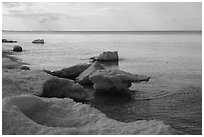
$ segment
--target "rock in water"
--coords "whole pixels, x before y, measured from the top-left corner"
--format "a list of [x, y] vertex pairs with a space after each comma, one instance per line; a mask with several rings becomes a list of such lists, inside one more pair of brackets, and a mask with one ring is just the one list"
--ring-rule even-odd
[[98, 55], [100, 56], [89, 58], [97, 61], [118, 61], [119, 60], [118, 53], [117, 51], [112, 52], [110, 51], [106, 51], [108, 52], [103, 52], [102, 54]]
[[56, 71], [50, 72], [52, 71], [47, 70], [43, 70], [46, 72], [54, 76], [60, 77], [61, 78], [65, 78], [75, 80], [75, 78], [79, 76], [79, 74], [80, 74], [90, 66], [92, 64], [88, 64], [84, 63], [85, 64], [79, 64], [66, 68]]
[[110, 71], [112, 70], [109, 71], [111, 75], [116, 75], [120, 74], [122, 77], [124, 82], [125, 81], [136, 82], [149, 81], [149, 80], [151, 77], [145, 75], [141, 75], [131, 74], [131, 73], [116, 69], [117, 70], [114, 70]]
[[87, 99], [88, 95], [88, 93], [86, 91], [80, 84], [76, 83], [72, 80], [65, 79], [59, 78], [52, 78], [45, 82], [43, 86], [43, 92], [41, 96], [44, 97], [51, 97], [64, 98], [66, 97], [74, 99], [78, 101], [82, 101]]
[[99, 62], [95, 61], [94, 63], [79, 75], [76, 79], [77, 82], [81, 84], [94, 84], [90, 81], [89, 76], [89, 75], [93, 74], [96, 70], [99, 70], [104, 69], [104, 65], [103, 67]]
[[35, 39], [37, 40], [33, 40], [32, 43], [37, 44], [44, 44], [44, 39]]
[[27, 66], [23, 66], [19, 69], [25, 70], [29, 70], [31, 69]]
[[131, 85], [132, 82], [136, 82], [147, 81], [151, 78], [150, 77], [143, 75], [136, 75], [119, 70], [100, 70], [98, 71], [97, 71], [93, 74], [89, 76], [89, 78], [94, 84], [94, 86], [93, 86], [97, 93], [98, 92], [116, 93], [128, 93], [129, 89], [128, 89]]
[[21, 95], [3, 99], [2, 104], [2, 134], [5, 135], [40, 135], [58, 135], [62, 134], [65, 135], [74, 135], [78, 134], [83, 135], [87, 134], [95, 135], [99, 134], [104, 135], [104, 134], [109, 135], [123, 135], [121, 134], [129, 135], [133, 134], [148, 135], [161, 134], [165, 135], [170, 134], [177, 134], [174, 129], [160, 121], [152, 120], [149, 121], [143, 120], [127, 123], [122, 122], [115, 120], [109, 118], [98, 110], [89, 106], [90, 105], [80, 103], [76, 103], [71, 99], [68, 98], [64, 99], [50, 98], [48, 99], [44, 98], [40, 98], [33, 95]]
[[13, 47], [13, 51], [16, 52], [22, 52], [22, 47], [18, 45], [17, 45]]
[[2, 43], [17, 43], [17, 41], [9, 40], [6, 39], [2, 39]]

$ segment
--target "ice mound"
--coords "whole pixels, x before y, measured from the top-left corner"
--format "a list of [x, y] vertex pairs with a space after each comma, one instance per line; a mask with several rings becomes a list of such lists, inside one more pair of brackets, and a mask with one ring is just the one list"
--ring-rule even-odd
[[104, 52], [100, 54], [100, 55], [95, 57], [91, 57], [90, 59], [96, 61], [118, 61], [119, 58], [118, 53], [117, 51], [112, 51], [114, 52], [110, 51], [106, 51], [108, 52]]
[[128, 93], [129, 89], [128, 89], [132, 84], [132, 82], [136, 82], [149, 81], [150, 77], [143, 75], [138, 75], [132, 74], [121, 70], [115, 69], [117, 70], [96, 70], [93, 74], [89, 76], [89, 78], [94, 85], [93, 84], [93, 88], [97, 91], [95, 92], [117, 93]]
[[98, 70], [106, 69], [103, 67], [105, 66], [103, 66], [97, 61], [95, 61], [95, 62], [80, 74], [76, 79], [76, 80], [79, 84], [86, 85], [86, 84], [91, 85], [92, 83], [89, 78], [89, 76]]
[[45, 82], [43, 86], [43, 92], [41, 96], [42, 97], [53, 97], [64, 98], [66, 97], [74, 99], [80, 101], [86, 100], [88, 96], [88, 94], [84, 88], [84, 87], [77, 83], [76, 83], [72, 80], [60, 78], [52, 78]]
[[103, 115], [100, 111], [85, 104], [79, 103], [75, 103], [72, 99], [66, 98], [67, 99], [47, 98], [43, 98], [37, 97], [33, 95], [18, 95], [20, 96], [8, 97], [3, 99], [2, 106], [2, 128], [3, 134], [152, 134], [174, 134], [174, 130], [170, 126], [166, 125], [162, 122], [153, 120], [149, 121], [143, 120], [129, 123], [125, 123], [114, 120], [109, 118], [104, 114]]
[[61, 78], [65, 78], [75, 80], [76, 76], [77, 77], [91, 65], [92, 64], [88, 64], [82, 63], [84, 64], [77, 64], [73, 66], [66, 68], [64, 68], [60, 70], [54, 71], [52, 72], [48, 70], [44, 70], [45, 72], [54, 76], [60, 77]]

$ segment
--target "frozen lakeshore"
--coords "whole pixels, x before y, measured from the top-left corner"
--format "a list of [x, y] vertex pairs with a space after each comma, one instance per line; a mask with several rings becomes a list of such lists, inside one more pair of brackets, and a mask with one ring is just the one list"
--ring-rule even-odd
[[169, 126], [164, 124], [163, 122], [152, 120], [149, 121], [143, 120], [127, 123], [117, 121], [109, 118], [98, 110], [94, 108], [89, 105], [75, 102], [71, 99], [67, 98], [63, 99], [53, 98], [41, 98], [34, 95], [39, 94], [42, 92], [43, 83], [50, 78], [55, 77], [46, 73], [41, 70], [25, 70], [19, 69], [19, 65], [25, 64], [15, 58], [9, 56], [13, 53], [7, 51], [3, 51], [2, 65], [3, 67], [2, 79], [3, 83], [2, 85], [3, 99], [2, 117], [3, 121], [2, 124], [3, 134], [11, 134], [9, 135], [18, 134], [176, 134], [175, 130]]
[[3, 51], [2, 70], [3, 134], [35, 134], [90, 134], [94, 135], [103, 134], [135, 134], [149, 135], [162, 134], [202, 135], [202, 130], [202, 7], [202, 2], [180, 3], [156, 2], [152, 3], [144, 2], [113, 2], [96, 3], [88, 2], [84, 3], [54, 2], [2, 2], [2, 47]]
[[[97, 95], [86, 103], [98, 110], [109, 118], [126, 123], [136, 122], [142, 120], [149, 121], [163, 121], [163, 125], [168, 125], [184, 134], [202, 134], [202, 100], [201, 53], [201, 37], [200, 33], [182, 33], [176, 34], [172, 33], [150, 34], [104, 34], [91, 34], [87, 35], [83, 34], [49, 33], [19, 33], [6, 33], [3, 35], [7, 38], [17, 40], [19, 44], [23, 47], [23, 52], [14, 55], [27, 63], [30, 71], [20, 70], [20, 66], [16, 67], [12, 65], [9, 65], [10, 68], [19, 68], [17, 69], [8, 69], [2, 74], [13, 81], [18, 83], [28, 90], [21, 90], [24, 94], [30, 93], [30, 89], [35, 94], [39, 95], [42, 91], [42, 86], [44, 82], [53, 77], [40, 70], [45, 69], [54, 71], [69, 67], [79, 63], [87, 63], [89, 58], [108, 50], [115, 50], [119, 51], [119, 57], [123, 58], [117, 63], [104, 64], [111, 69], [116, 68], [135, 74], [143, 74], [151, 77], [150, 82], [138, 83], [133, 83], [130, 89], [134, 91], [132, 97], [124, 96]], [[30, 43], [37, 37], [43, 37], [46, 42], [43, 46]], [[14, 45], [10, 44], [3, 44], [4, 48], [11, 50]], [[10, 89], [7, 93], [16, 94]], [[18, 87], [16, 91], [20, 91], [21, 86]], [[6, 83], [13, 83], [7, 79]], [[11, 74], [9, 78], [7, 74]]]

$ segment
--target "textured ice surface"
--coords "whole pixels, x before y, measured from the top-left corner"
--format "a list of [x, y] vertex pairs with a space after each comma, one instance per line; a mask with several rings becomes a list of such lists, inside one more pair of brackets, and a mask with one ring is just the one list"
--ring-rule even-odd
[[40, 98], [33, 95], [18, 95], [20, 96], [8, 97], [3, 100], [2, 107], [2, 118], [3, 116], [2, 124], [3, 134], [174, 134], [174, 130], [170, 126], [166, 125], [162, 122], [153, 120], [149, 121], [143, 120], [134, 122], [126, 123], [121, 122], [108, 118], [104, 113], [103, 115], [100, 111], [85, 104], [79, 103], [75, 103], [72, 99], [66, 98], [67, 99], [48, 98]]

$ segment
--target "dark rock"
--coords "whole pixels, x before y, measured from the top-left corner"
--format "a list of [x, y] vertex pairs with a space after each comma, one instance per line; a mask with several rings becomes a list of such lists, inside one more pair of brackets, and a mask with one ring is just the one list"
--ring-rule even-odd
[[95, 61], [118, 61], [119, 60], [118, 53], [117, 51], [112, 52], [110, 51], [106, 51], [108, 52], [104, 52], [98, 56], [96, 56], [89, 59], [91, 59]]
[[49, 97], [66, 98], [71, 98], [78, 101], [82, 101], [87, 99], [88, 98], [88, 94], [84, 88], [80, 84], [76, 83], [72, 80], [65, 79], [59, 78], [52, 78], [45, 82], [43, 86], [43, 92], [41, 96], [44, 97]]
[[6, 39], [2, 39], [2, 43], [17, 43], [17, 41], [9, 40]]
[[37, 40], [33, 40], [32, 43], [37, 44], [44, 44], [44, 42], [45, 44], [44, 39], [35, 39]]
[[83, 63], [85, 64], [79, 64], [66, 68], [56, 71], [50, 72], [52, 71], [47, 70], [43, 70], [49, 74], [51, 74], [51, 75], [59, 77], [64, 78], [75, 80], [75, 78], [79, 76], [82, 72], [88, 68], [91, 64], [87, 64]]
[[31, 69], [27, 66], [23, 66], [19, 69], [25, 70], [29, 70]]
[[22, 47], [18, 45], [17, 45], [13, 47], [13, 51], [16, 52], [22, 52]]

